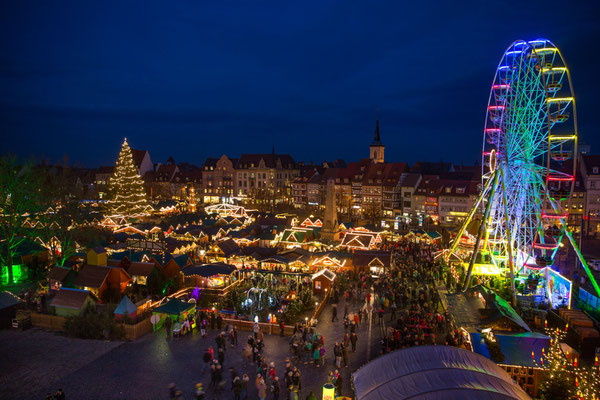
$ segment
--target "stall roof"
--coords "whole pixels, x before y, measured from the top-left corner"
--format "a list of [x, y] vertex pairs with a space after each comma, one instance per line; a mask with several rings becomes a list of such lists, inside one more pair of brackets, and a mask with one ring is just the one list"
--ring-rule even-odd
[[531, 399], [528, 395], [519, 387], [505, 371], [490, 360], [478, 354], [463, 349], [447, 346], [418, 346], [391, 353], [373, 360], [352, 374], [353, 381], [357, 400], [404, 399], [455, 399], [460, 400], [472, 398], [483, 399]]
[[160, 313], [173, 315], [177, 315], [190, 309], [195, 307], [195, 304], [191, 303], [186, 303], [176, 298], [171, 298], [168, 302], [158, 307], [153, 310], [154, 313]]
[[2, 291], [1, 293], [0, 291], [0, 310], [19, 304], [23, 302], [24, 301], [10, 292], [6, 291]]
[[202, 265], [191, 265], [186, 267], [182, 269], [182, 273], [186, 276], [198, 275], [204, 277], [210, 277], [216, 275], [229, 275], [237, 269], [235, 267], [227, 264], [204, 264]]
[[119, 304], [114, 311], [114, 314], [117, 314], [126, 315], [134, 313], [137, 311], [137, 307], [131, 301], [128, 296], [124, 296]]
[[[537, 332], [526, 332], [515, 334], [493, 334], [496, 338], [501, 350], [505, 357], [505, 360], [501, 364], [517, 366], [534, 367], [538, 366], [530, 356], [533, 351], [536, 360], [540, 359], [542, 355], [542, 348], [547, 353], [550, 346], [550, 337]], [[475, 352], [487, 358], [490, 358], [489, 351], [481, 336], [481, 333], [470, 333], [471, 341]]]

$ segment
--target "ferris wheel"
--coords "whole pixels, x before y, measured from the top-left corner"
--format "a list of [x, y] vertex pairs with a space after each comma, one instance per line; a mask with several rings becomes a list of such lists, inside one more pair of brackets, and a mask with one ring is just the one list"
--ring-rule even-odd
[[542, 268], [551, 264], [566, 232], [570, 203], [575, 181], [577, 160], [577, 123], [575, 102], [570, 74], [558, 48], [547, 39], [529, 41], [515, 41], [504, 53], [498, 66], [490, 92], [483, 138], [483, 190], [451, 248], [450, 253], [457, 247], [468, 224], [473, 223], [477, 210], [482, 211], [468, 271], [468, 281], [474, 263], [486, 264], [506, 273], [509, 268], [511, 275], [523, 268]]

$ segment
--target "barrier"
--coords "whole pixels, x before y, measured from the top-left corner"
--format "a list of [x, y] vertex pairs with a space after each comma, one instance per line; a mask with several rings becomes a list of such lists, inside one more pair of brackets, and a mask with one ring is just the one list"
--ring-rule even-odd
[[64, 326], [66, 319], [65, 317], [43, 314], [32, 312], [31, 315], [31, 322], [33, 326], [54, 331], [64, 331]]
[[149, 318], [147, 318], [133, 325], [125, 324], [120, 324], [124, 329], [125, 335], [125, 339], [134, 341], [138, 339], [152, 330], [152, 325]]

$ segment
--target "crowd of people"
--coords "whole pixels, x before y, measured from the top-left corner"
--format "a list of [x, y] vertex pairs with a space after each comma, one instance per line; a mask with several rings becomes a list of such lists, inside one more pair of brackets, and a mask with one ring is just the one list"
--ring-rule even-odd
[[[236, 400], [254, 399], [299, 400], [302, 389], [302, 370], [332, 366], [328, 374], [328, 382], [336, 388], [336, 396], [343, 395], [345, 378], [352, 353], [357, 351], [360, 326], [370, 321], [373, 326], [379, 326], [382, 334], [381, 353], [412, 346], [432, 344], [462, 345], [462, 336], [455, 328], [451, 318], [440, 308], [440, 298], [436, 289], [436, 281], [443, 279], [442, 265], [434, 260], [435, 245], [401, 241], [392, 246], [392, 265], [381, 275], [375, 276], [368, 270], [355, 275], [341, 271], [331, 291], [331, 322], [339, 324], [335, 339], [331, 338], [326, 350], [325, 336], [312, 324], [296, 324], [289, 340], [289, 354], [280, 370], [281, 375], [277, 372], [275, 360], [269, 360], [264, 351], [265, 346], [264, 335], [259, 324], [254, 324], [253, 331], [240, 349], [235, 328], [227, 324], [221, 332], [216, 335], [215, 346], [207, 347], [203, 360], [209, 365], [210, 379], [206, 391], [202, 382], [196, 386], [196, 398], [204, 399], [208, 392], [212, 398], [219, 398], [229, 390]], [[217, 321], [214, 315], [199, 315], [199, 326], [221, 329], [222, 321]], [[235, 358], [238, 362], [228, 362], [226, 354], [230, 351], [238, 352]], [[173, 398], [179, 398], [173, 385], [171, 392]], [[312, 391], [301, 398], [314, 399]], [[334, 342], [341, 334], [343, 326], [343, 337]], [[244, 363], [239, 364], [239, 353]], [[247, 373], [237, 373], [240, 369]]]

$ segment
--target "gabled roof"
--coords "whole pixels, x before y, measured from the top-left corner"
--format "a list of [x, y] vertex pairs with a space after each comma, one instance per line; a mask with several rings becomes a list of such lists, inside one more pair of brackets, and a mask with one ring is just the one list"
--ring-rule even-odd
[[74, 282], [74, 285], [77, 286], [95, 288], [100, 288], [109, 275], [111, 268], [106, 266], [99, 266], [86, 264], [82, 268]]
[[208, 278], [217, 275], [229, 275], [237, 269], [235, 267], [227, 264], [220, 264], [214, 263], [216, 264], [191, 265], [186, 267], [182, 269], [183, 276], [189, 276], [196, 275]]
[[51, 279], [63, 282], [71, 271], [72, 271], [72, 269], [59, 266], [54, 266], [50, 271], [47, 276], [48, 279]]
[[50, 306], [66, 308], [77, 309], [81, 309], [85, 303], [86, 299], [92, 294], [87, 290], [74, 289], [66, 288], [61, 288], [55, 295], [52, 301], [51, 300]]
[[313, 280], [320, 276], [324, 276], [326, 278], [331, 281], [335, 280], [336, 276], [336, 274], [326, 268], [323, 269], [312, 275], [311, 279]]
[[142, 262], [132, 262], [127, 271], [130, 276], [145, 276], [145, 277], [149, 276], [156, 267], [154, 263]]
[[261, 160], [263, 161], [266, 168], [278, 168], [279, 166], [283, 169], [291, 169], [296, 168], [296, 164], [291, 155], [271, 154], [242, 154], [235, 166], [236, 169], [240, 169], [257, 168], [260, 164]]
[[114, 309], [114, 314], [124, 315], [128, 315], [137, 312], [137, 307], [132, 302], [129, 298], [128, 296], [124, 296], [118, 306]]
[[10, 292], [6, 291], [2, 291], [1, 293], [0, 291], [0, 310], [10, 307], [14, 306], [23, 302], [24, 301]]
[[186, 303], [176, 298], [171, 298], [168, 302], [158, 307], [153, 310], [154, 313], [162, 313], [172, 315], [177, 315], [192, 308], [195, 308], [195, 303]]
[[133, 156], [133, 160], [137, 168], [138, 167], [139, 168], [147, 153], [149, 152], [145, 150], [139, 150], [131, 148], [132, 156]]
[[375, 234], [355, 233], [351, 232], [347, 232], [344, 236], [341, 245], [343, 246], [359, 248], [369, 248], [373, 242]]
[[227, 239], [217, 243], [217, 245], [226, 257], [233, 255], [239, 252], [240, 248], [238, 244], [232, 239]]
[[[355, 250], [353, 257], [353, 265], [356, 267], [361, 267], [365, 268], [373, 266], [389, 268], [391, 263], [391, 251], [367, 250]], [[374, 260], [378, 260], [382, 265], [377, 265], [377, 262]], [[376, 264], [372, 264], [375, 262]]]

